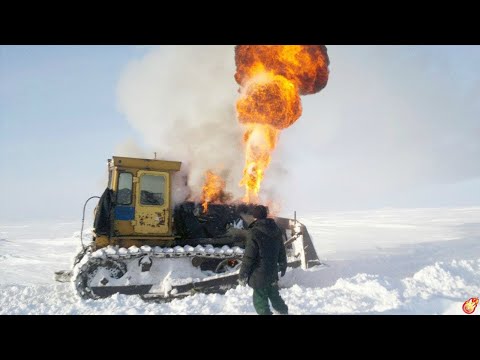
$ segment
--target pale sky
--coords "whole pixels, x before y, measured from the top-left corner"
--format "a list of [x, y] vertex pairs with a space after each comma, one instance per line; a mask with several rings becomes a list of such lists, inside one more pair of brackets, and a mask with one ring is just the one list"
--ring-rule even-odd
[[[273, 156], [272, 172], [266, 174], [265, 188], [274, 188], [286, 211], [294, 209], [305, 212], [395, 207], [480, 206], [480, 46], [327, 46], [331, 62], [329, 83], [323, 92], [303, 98], [303, 117], [281, 135], [279, 146]], [[159, 105], [171, 117], [176, 108], [161, 97], [168, 90], [172, 99], [182, 99], [184, 108], [190, 108], [191, 103], [209, 96], [209, 89], [218, 80], [229, 89], [237, 87], [233, 78], [233, 47], [217, 50], [206, 48], [184, 49], [135, 46], [0, 46], [0, 222], [31, 220], [80, 219], [84, 200], [93, 195], [100, 195], [105, 186], [106, 161], [127, 143], [133, 143], [148, 152], [156, 148], [155, 139], [148, 134], [152, 126], [161, 133], [163, 122], [155, 113], [142, 112], [143, 103], [150, 110]], [[208, 66], [210, 52], [212, 63], [225, 63], [225, 71], [219, 71], [204, 88], [189, 87], [197, 67]], [[182, 78], [175, 62], [164, 61], [162, 57], [173, 59], [197, 52], [203, 56], [190, 56], [188, 78]], [[145, 85], [151, 74], [157, 76], [155, 86]], [[218, 89], [211, 96], [214, 102], [218, 97]], [[217, 101], [228, 102], [227, 96]]]

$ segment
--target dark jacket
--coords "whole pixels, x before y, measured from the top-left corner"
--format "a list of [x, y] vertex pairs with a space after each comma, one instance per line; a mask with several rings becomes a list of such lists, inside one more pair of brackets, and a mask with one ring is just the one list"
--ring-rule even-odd
[[273, 219], [268, 219], [257, 220], [249, 226], [250, 231], [245, 250], [239, 275], [239, 278], [248, 280], [248, 285], [255, 289], [267, 287], [278, 280], [278, 272], [286, 269], [287, 265], [287, 261], [285, 248], [283, 240], [282, 232], [276, 224]]

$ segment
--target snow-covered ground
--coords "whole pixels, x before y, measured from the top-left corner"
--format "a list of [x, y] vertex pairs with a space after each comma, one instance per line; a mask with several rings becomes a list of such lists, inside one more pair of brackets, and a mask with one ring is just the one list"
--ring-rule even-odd
[[[462, 314], [462, 303], [470, 298], [480, 296], [480, 207], [464, 208], [412, 209], [319, 213], [301, 218], [309, 230], [320, 259], [328, 265], [304, 271], [300, 269], [290, 270], [280, 282], [282, 295], [289, 306], [291, 314]], [[210, 295], [200, 294], [163, 304], [144, 302], [136, 296], [116, 295], [105, 300], [85, 301], [77, 298], [70, 285], [55, 283], [53, 276], [54, 270], [69, 269], [80, 244], [77, 222], [57, 223], [0, 224], [0, 314], [255, 314], [251, 299], [252, 289], [240, 286], [222, 295]], [[474, 314], [480, 314], [480, 308]]]

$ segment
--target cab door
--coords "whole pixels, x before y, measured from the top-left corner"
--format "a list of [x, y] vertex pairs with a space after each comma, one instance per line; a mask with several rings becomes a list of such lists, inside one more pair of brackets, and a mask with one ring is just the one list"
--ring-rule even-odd
[[134, 228], [136, 233], [155, 235], [169, 234], [169, 223], [170, 219], [169, 212], [170, 206], [169, 191], [170, 187], [169, 180], [169, 174], [165, 172], [158, 172], [139, 170], [137, 174], [136, 191], [136, 203]]

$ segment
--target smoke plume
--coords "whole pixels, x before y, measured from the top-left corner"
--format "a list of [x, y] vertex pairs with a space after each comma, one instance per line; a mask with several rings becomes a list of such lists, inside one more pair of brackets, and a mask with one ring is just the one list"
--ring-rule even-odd
[[206, 171], [211, 170], [225, 176], [227, 190], [237, 197], [242, 193], [238, 185], [242, 170], [242, 131], [236, 119], [234, 103], [237, 95], [237, 87], [232, 78], [235, 70], [233, 46], [165, 46], [155, 49], [144, 57], [129, 64], [119, 82], [118, 93], [120, 111], [124, 114], [134, 129], [142, 135], [151, 159], [156, 151], [158, 159], [182, 161], [182, 170], [174, 180], [176, 187], [174, 198], [178, 203], [191, 195], [195, 200], [200, 200]]

